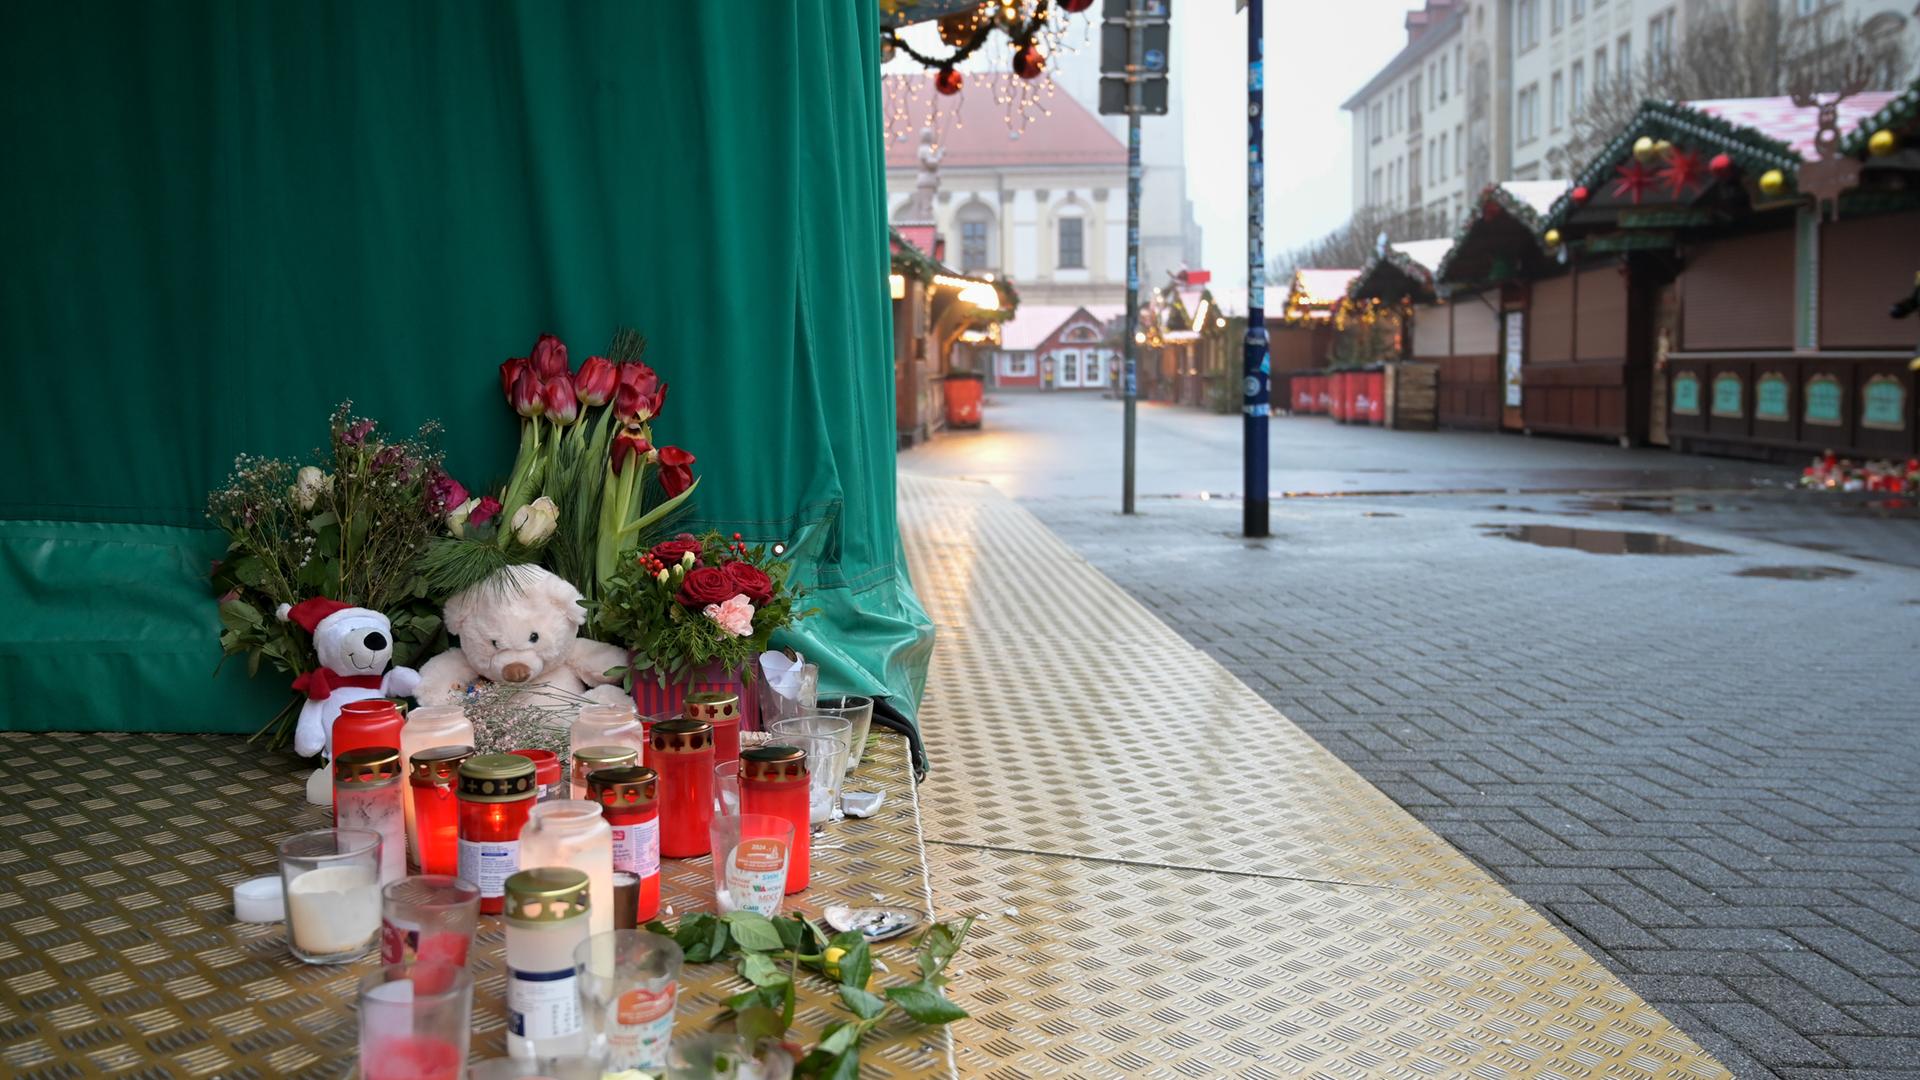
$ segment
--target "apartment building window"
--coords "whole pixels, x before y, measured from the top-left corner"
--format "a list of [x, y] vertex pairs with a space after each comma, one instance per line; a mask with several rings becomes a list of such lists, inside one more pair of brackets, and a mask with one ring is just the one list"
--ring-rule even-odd
[[1376, 102], [1370, 106], [1369, 114], [1370, 118], [1368, 126], [1371, 142], [1376, 143], [1380, 142], [1383, 136], [1383, 103]]
[[988, 269], [988, 222], [975, 220], [960, 222], [961, 240], [961, 267], [963, 272], [970, 273]]
[[1426, 84], [1428, 99], [1427, 105], [1430, 110], [1437, 106], [1438, 98], [1439, 81], [1436, 77], [1436, 62], [1430, 61], [1427, 66], [1426, 77]]
[[1439, 136], [1438, 145], [1438, 155], [1434, 159], [1431, 167], [1436, 181], [1444, 176], [1447, 172], [1450, 159], [1448, 155], [1448, 133], [1443, 131]]
[[1582, 109], [1585, 99], [1585, 70], [1583, 61], [1575, 61], [1571, 66], [1569, 76], [1569, 100], [1571, 115], [1577, 116]]
[[1408, 82], [1408, 98], [1409, 114], [1408, 121], [1410, 126], [1419, 121], [1422, 114], [1421, 99], [1421, 76], [1415, 74]]
[[1464, 146], [1464, 132], [1463, 125], [1456, 125], [1454, 132], [1454, 153], [1453, 162], [1454, 172], [1457, 176], [1463, 172]]
[[1464, 62], [1464, 44], [1456, 44], [1454, 52], [1455, 88], [1456, 92], [1464, 93], [1466, 88], [1466, 66]]
[[1409, 152], [1408, 167], [1406, 176], [1408, 195], [1407, 201], [1409, 206], [1417, 206], [1421, 179], [1421, 165], [1422, 151], [1417, 147]]
[[1557, 72], [1552, 75], [1550, 94], [1550, 122], [1552, 130], [1557, 131], [1564, 126], [1566, 115], [1565, 88], [1563, 75]]
[[1578, 21], [1584, 16], [1586, 8], [1586, 0], [1571, 0], [1570, 7], [1570, 17], [1571, 21]]
[[1650, 19], [1648, 45], [1650, 63], [1657, 69], [1663, 69], [1668, 59], [1676, 13], [1671, 9]]
[[1438, 64], [1439, 77], [1437, 82], [1438, 100], [1444, 103], [1448, 98], [1448, 93], [1450, 82], [1448, 72], [1449, 56], [1443, 52], [1439, 59]]
[[1382, 196], [1383, 176], [1381, 168], [1376, 167], [1371, 171], [1368, 201], [1369, 205], [1376, 206], [1380, 204]]
[[1519, 49], [1523, 51], [1537, 45], [1539, 40], [1538, 23], [1538, 12], [1539, 0], [1519, 0], [1516, 12], [1516, 37]]
[[1083, 238], [1083, 220], [1077, 217], [1064, 217], [1058, 221], [1058, 268], [1063, 269], [1085, 269]]
[[1801, 16], [1808, 16], [1814, 14], [1822, 4], [1823, 0], [1797, 0], [1796, 13]]
[[1633, 75], [1631, 43], [1630, 35], [1622, 35], [1617, 40], [1615, 49], [1617, 68], [1616, 74], [1619, 81], [1624, 85], [1631, 85]]
[[1530, 142], [1538, 137], [1539, 103], [1538, 104], [1539, 86], [1536, 82], [1520, 90], [1517, 97], [1516, 110], [1517, 141], [1522, 144]]
[[1603, 47], [1595, 50], [1593, 64], [1594, 89], [1597, 94], [1603, 92], [1606, 86], [1609, 72], [1607, 50]]
[[1564, 16], [1565, 0], [1551, 0], [1551, 30], [1557, 33], [1564, 27]]

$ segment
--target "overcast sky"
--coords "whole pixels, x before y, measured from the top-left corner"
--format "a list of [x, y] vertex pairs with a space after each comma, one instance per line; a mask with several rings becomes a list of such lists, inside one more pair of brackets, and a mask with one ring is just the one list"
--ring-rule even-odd
[[[1342, 102], [1361, 86], [1405, 44], [1404, 15], [1419, 5], [1406, 0], [1346, 0], [1340, 3], [1269, 2], [1265, 4], [1266, 180], [1266, 243], [1268, 256], [1329, 231], [1349, 215], [1351, 143]], [[1235, 13], [1233, 0], [1173, 0], [1174, 17], [1184, 25], [1176, 62], [1185, 65], [1188, 183], [1197, 219], [1204, 230], [1205, 258], [1220, 284], [1233, 287], [1246, 285], [1245, 206], [1245, 12]]]

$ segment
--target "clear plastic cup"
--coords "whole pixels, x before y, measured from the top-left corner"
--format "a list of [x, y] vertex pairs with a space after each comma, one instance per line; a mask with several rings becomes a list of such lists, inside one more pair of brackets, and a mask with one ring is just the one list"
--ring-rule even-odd
[[474, 982], [471, 973], [459, 966], [430, 960], [404, 965], [386, 965], [360, 980], [358, 999], [360, 1074], [361, 1080], [462, 1080], [468, 1055]]
[[676, 1013], [678, 984], [683, 960], [682, 950], [672, 939], [643, 930], [617, 930], [592, 936], [574, 950], [576, 981], [592, 1053], [600, 1057], [608, 1073], [637, 1068], [658, 1074], [666, 1069]]
[[738, 815], [740, 810], [739, 762], [737, 759], [715, 765], [714, 801], [715, 815]]
[[744, 1080], [762, 1075], [757, 1067], [748, 1068], [752, 1059], [752, 1045], [742, 1036], [730, 1033], [709, 1033], [691, 1035], [674, 1041], [668, 1067], [668, 1075], [709, 1078], [713, 1080]]
[[875, 701], [867, 695], [842, 695], [820, 696], [813, 711], [818, 715], [837, 716], [849, 721], [851, 728], [847, 772], [857, 768], [861, 760], [870, 733]]
[[794, 839], [794, 825], [784, 819], [764, 814], [715, 816], [710, 827], [713, 850], [711, 862], [717, 910], [723, 914], [738, 910], [749, 910], [770, 917], [778, 914], [783, 899]]
[[347, 963], [362, 957], [381, 934], [380, 864], [382, 839], [378, 833], [357, 829], [323, 829], [294, 835], [279, 844], [279, 861], [285, 889], [287, 937], [292, 954], [303, 962], [317, 964]]
[[477, 887], [457, 877], [446, 875], [420, 875], [389, 883], [382, 889], [381, 955], [383, 963], [390, 964], [421, 960], [465, 966], [477, 921], [480, 895]]
[[568, 1080], [603, 1080], [603, 1064], [596, 1056], [564, 1055], [529, 1058], [501, 1058], [484, 1061], [472, 1066], [467, 1075], [468, 1080]]
[[840, 799], [850, 747], [851, 723], [842, 717], [812, 715], [777, 721], [769, 729], [775, 743], [798, 746], [807, 752], [810, 782], [810, 821], [817, 826], [841, 818]]

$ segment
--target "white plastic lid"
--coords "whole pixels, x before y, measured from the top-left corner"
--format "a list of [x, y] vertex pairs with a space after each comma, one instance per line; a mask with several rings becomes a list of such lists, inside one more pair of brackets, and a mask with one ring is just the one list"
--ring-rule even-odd
[[250, 879], [233, 886], [234, 917], [239, 922], [262, 923], [283, 921], [285, 916], [284, 888], [281, 877], [275, 875]]

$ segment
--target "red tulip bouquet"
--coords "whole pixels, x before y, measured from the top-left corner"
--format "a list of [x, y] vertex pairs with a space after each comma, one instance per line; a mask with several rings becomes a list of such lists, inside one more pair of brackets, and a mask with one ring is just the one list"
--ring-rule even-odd
[[788, 582], [790, 564], [776, 557], [781, 551], [744, 543], [737, 532], [730, 542], [714, 531], [700, 538], [687, 533], [625, 555], [600, 599], [599, 624], [601, 634], [634, 650], [625, 683], [630, 691], [636, 676], [651, 674], [660, 684], [693, 682], [710, 668], [732, 673], [752, 673], [754, 660], [768, 648], [770, 635], [811, 613], [796, 607], [804, 591]]
[[683, 509], [697, 482], [692, 473], [693, 455], [677, 447], [654, 447], [651, 426], [666, 401], [666, 385], [642, 358], [647, 342], [639, 333], [624, 329], [616, 333], [607, 357], [589, 356], [576, 371], [570, 367], [567, 346], [552, 335], [540, 335], [528, 357], [509, 359], [499, 369], [502, 392], [522, 421], [519, 453], [499, 500], [498, 519], [505, 524], [493, 533], [436, 540], [424, 563], [424, 574], [436, 593], [451, 594], [487, 578], [505, 565], [538, 561], [580, 589], [590, 609], [617, 570], [618, 555], [666, 527]]

